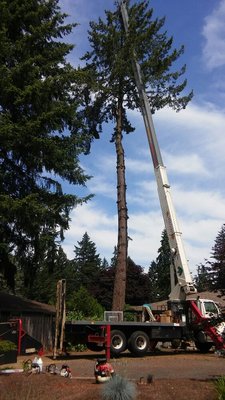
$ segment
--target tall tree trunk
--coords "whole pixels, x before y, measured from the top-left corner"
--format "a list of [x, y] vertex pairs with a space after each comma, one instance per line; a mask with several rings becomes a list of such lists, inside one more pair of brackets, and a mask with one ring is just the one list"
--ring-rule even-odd
[[117, 256], [116, 271], [115, 276], [113, 296], [113, 301], [112, 310], [117, 311], [123, 311], [125, 306], [126, 284], [127, 260], [128, 237], [127, 234], [127, 223], [128, 215], [126, 201], [126, 191], [125, 168], [124, 151], [122, 143], [122, 114], [123, 110], [122, 101], [118, 103], [117, 117], [116, 124], [116, 132], [115, 143], [117, 159], [117, 197], [118, 219], [118, 233]]

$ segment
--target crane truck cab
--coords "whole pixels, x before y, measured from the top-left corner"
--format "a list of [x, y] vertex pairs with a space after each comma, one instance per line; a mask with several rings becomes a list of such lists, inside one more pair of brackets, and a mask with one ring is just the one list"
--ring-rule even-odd
[[218, 318], [222, 316], [222, 314], [219, 308], [216, 303], [212, 300], [206, 299], [196, 298], [198, 299], [194, 301], [201, 312], [203, 317], [210, 319], [213, 318]]

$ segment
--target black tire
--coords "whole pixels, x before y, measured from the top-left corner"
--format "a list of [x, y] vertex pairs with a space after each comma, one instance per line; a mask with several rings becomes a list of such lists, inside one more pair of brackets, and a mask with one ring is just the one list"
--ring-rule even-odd
[[202, 353], [208, 353], [210, 350], [213, 344], [209, 342], [205, 342], [203, 343], [199, 342], [195, 342], [195, 345], [198, 350]]
[[142, 356], [146, 354], [149, 348], [149, 346], [150, 344], [148, 335], [145, 332], [141, 331], [135, 331], [131, 336], [129, 340], [129, 348], [130, 352], [137, 356]]
[[213, 342], [207, 342], [207, 337], [204, 331], [198, 331], [195, 336], [195, 345], [198, 350], [202, 353], [208, 353], [211, 348], [213, 344], [211, 343]]
[[181, 345], [181, 340], [179, 339], [174, 339], [171, 341], [171, 345], [172, 349], [178, 349]]
[[117, 355], [123, 352], [127, 349], [127, 340], [125, 335], [122, 331], [118, 330], [112, 330], [111, 333], [111, 341], [110, 350], [112, 355]]

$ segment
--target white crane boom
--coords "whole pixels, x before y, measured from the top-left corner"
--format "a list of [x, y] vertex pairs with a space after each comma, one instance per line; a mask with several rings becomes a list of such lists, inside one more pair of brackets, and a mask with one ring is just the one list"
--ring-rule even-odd
[[[170, 300], [185, 299], [187, 294], [196, 293], [196, 289], [193, 283], [188, 264], [181, 236], [182, 235], [179, 228], [171, 194], [170, 186], [168, 181], [166, 169], [163, 163], [155, 131], [149, 102], [142, 79], [140, 66], [134, 54], [133, 61], [133, 70], [140, 101], [140, 107], [143, 117], [151, 154], [155, 173], [160, 203], [163, 217], [171, 251], [171, 266], [170, 270], [171, 286], [171, 291], [170, 296]], [[129, 32], [129, 19], [126, 4], [126, 0], [122, 0], [120, 4], [120, 8], [124, 26], [125, 32]]]

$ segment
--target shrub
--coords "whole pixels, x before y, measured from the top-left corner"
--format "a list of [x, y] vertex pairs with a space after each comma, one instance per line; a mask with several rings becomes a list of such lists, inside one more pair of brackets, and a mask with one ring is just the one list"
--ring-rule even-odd
[[9, 351], [14, 350], [18, 349], [17, 348], [16, 344], [8, 340], [0, 340], [0, 353]]
[[134, 384], [123, 377], [119, 376], [120, 375], [115, 375], [111, 380], [104, 384], [102, 391], [102, 394], [103, 400], [133, 400], [135, 399], [137, 395], [136, 388]]
[[225, 400], [225, 377], [223, 377], [219, 378], [219, 379], [215, 381], [215, 387], [218, 394], [218, 400]]
[[93, 296], [91, 296], [87, 289], [81, 286], [79, 290], [74, 294], [73, 299], [70, 300], [69, 310], [73, 312], [68, 313], [67, 319], [78, 319], [77, 317], [79, 317], [79, 319], [88, 319], [96, 320], [103, 319], [104, 310], [103, 308], [97, 301]]

